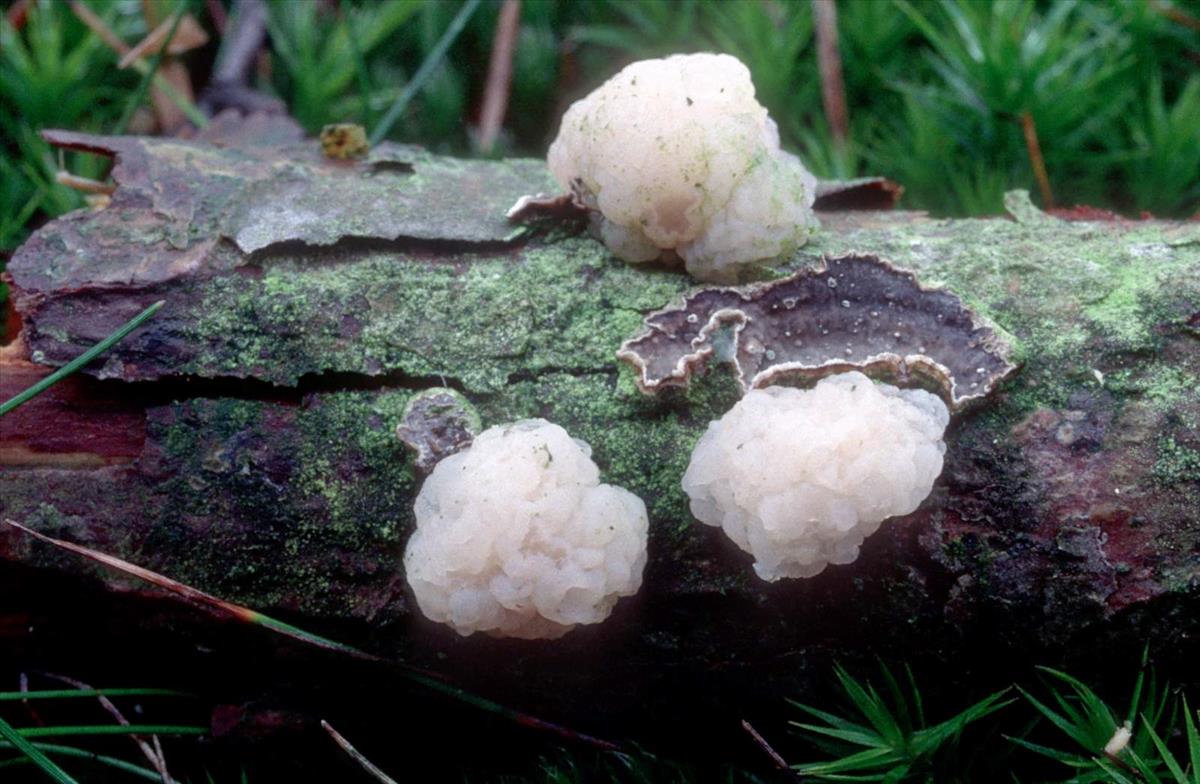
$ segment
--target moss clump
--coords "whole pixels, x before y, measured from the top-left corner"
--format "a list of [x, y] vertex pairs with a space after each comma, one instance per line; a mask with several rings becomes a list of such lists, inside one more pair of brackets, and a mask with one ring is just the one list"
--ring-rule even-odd
[[312, 397], [299, 407], [245, 400], [198, 400], [175, 404], [152, 413], [148, 437], [164, 445], [164, 462], [154, 469], [165, 476], [154, 484], [154, 494], [170, 503], [143, 507], [147, 530], [140, 556], [183, 582], [260, 607], [279, 607], [319, 615], [362, 616], [379, 597], [338, 589], [347, 574], [388, 576], [396, 570], [400, 541], [410, 524], [414, 481], [404, 447], [392, 433], [412, 392], [402, 391], [334, 393]]
[[631, 397], [618, 394], [616, 372], [577, 375], [556, 373], [510, 385], [504, 395], [486, 398], [480, 407], [487, 425], [531, 417], [542, 417], [568, 427], [570, 434], [591, 444], [593, 458], [601, 469], [603, 481], [627, 488], [645, 501], [651, 514], [653, 531], [669, 521], [683, 520], [680, 454], [684, 463], [695, 437], [694, 426], [669, 407], [643, 396]]
[[1157, 458], [1153, 471], [1154, 480], [1161, 486], [1169, 487], [1186, 482], [1200, 484], [1200, 451], [1178, 444], [1173, 437], [1161, 439], [1157, 446]]
[[666, 270], [632, 270], [607, 256], [600, 244], [579, 237], [547, 245], [533, 246], [518, 253], [462, 254], [435, 261], [396, 253], [368, 252], [348, 259], [344, 252], [328, 251], [264, 260], [261, 277], [223, 276], [195, 284], [196, 320], [187, 327], [187, 344], [197, 349], [171, 372], [205, 375], [252, 375], [281, 384], [294, 384], [302, 375], [329, 371], [374, 374], [399, 371], [410, 377], [454, 378], [471, 392], [496, 392], [514, 375], [552, 368], [601, 369], [611, 367], [616, 347], [638, 328], [642, 312], [660, 306], [688, 285], [686, 278]]

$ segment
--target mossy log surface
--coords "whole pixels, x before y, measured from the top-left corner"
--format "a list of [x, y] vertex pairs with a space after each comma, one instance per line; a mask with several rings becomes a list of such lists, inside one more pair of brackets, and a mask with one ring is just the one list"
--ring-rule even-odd
[[[1104, 639], [1195, 648], [1200, 578], [1200, 224], [1157, 221], [1068, 222], [1046, 216], [1015, 195], [1010, 218], [944, 221], [904, 212], [825, 213], [819, 235], [783, 268], [817, 264], [823, 254], [873, 253], [952, 291], [1011, 336], [1023, 367], [990, 398], [951, 423], [944, 472], [918, 512], [886, 523], [853, 563], [808, 579], [764, 584], [720, 531], [693, 521], [679, 483], [695, 440], [740, 394], [728, 370], [713, 366], [686, 390], [648, 398], [613, 355], [647, 315], [697, 286], [677, 269], [622, 264], [590, 237], [514, 230], [502, 215], [517, 195], [550, 187], [541, 163], [454, 161], [407, 148], [385, 149], [361, 164], [320, 161], [314, 144], [252, 153], [179, 142], [71, 137], [67, 142], [120, 152], [119, 188], [107, 210], [71, 214], [47, 225], [16, 253], [7, 270], [23, 331], [5, 351], [0, 397], [7, 397], [88, 347], [154, 300], [168, 302], [158, 316], [89, 369], [0, 421], [0, 515], [143, 565], [218, 596], [315, 628], [336, 628], [344, 640], [442, 672], [460, 684], [560, 718], [677, 716], [730, 692], [771, 698], [796, 693], [830, 657], [876, 651], [949, 660], [970, 649], [1028, 661], [1047, 649]], [[412, 501], [421, 481], [394, 430], [410, 397], [433, 385], [457, 388], [475, 405], [485, 425], [544, 416], [590, 443], [604, 479], [641, 495], [651, 512], [650, 560], [640, 596], [621, 603], [609, 622], [550, 643], [465, 639], [418, 617], [398, 558], [412, 527]], [[49, 572], [89, 573], [125, 591], [139, 586], [10, 531], [0, 532], [0, 556]]]

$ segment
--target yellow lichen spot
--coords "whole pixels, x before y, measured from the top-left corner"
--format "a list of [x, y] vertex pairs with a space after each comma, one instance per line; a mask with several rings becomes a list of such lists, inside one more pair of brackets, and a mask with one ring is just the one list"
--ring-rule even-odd
[[335, 159], [347, 159], [365, 156], [370, 149], [365, 130], [362, 126], [355, 124], [341, 123], [324, 126], [320, 134], [320, 140], [323, 152], [327, 157]]

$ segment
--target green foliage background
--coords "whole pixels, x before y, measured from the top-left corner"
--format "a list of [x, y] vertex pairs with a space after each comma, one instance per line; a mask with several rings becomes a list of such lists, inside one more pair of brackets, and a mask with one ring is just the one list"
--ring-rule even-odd
[[[1028, 111], [1036, 125], [1056, 197], [1063, 204], [1086, 203], [1135, 214], [1191, 216], [1200, 204], [1200, 32], [1172, 18], [1170, 11], [1200, 17], [1200, 4], [1190, 0], [996, 0], [839, 0], [837, 8], [851, 123], [849, 143], [834, 144], [823, 119], [814, 47], [811, 3], [798, 0], [523, 0], [511, 98], [504, 135], [493, 155], [542, 155], [566, 106], [631, 60], [674, 52], [725, 51], [744, 59], [752, 71], [760, 98], [778, 121], [785, 143], [822, 177], [886, 174], [907, 186], [904, 206], [952, 216], [999, 213], [1004, 190], [1035, 185], [1018, 118]], [[60, 161], [35, 134], [46, 126], [112, 132], [137, 82], [136, 74], [115, 69], [115, 55], [77, 20], [66, 2], [36, 0], [21, 31], [0, 20], [0, 248], [11, 249], [40, 221], [82, 204], [79, 196], [53, 181]], [[376, 2], [270, 0], [270, 67], [257, 85], [284, 98], [295, 117], [311, 132], [332, 121], [354, 121], [372, 128], [413, 76], [462, 5], [458, 0], [383, 0]], [[473, 154], [471, 131], [490, 52], [500, 1], [488, 0], [481, 7], [389, 135], [458, 154]], [[127, 42], [146, 32], [137, 0], [86, 0]], [[103, 161], [68, 155], [67, 168], [89, 177], [100, 173]], [[189, 57], [195, 73], [202, 73], [215, 44]], [[191, 10], [210, 24], [198, 1]]]

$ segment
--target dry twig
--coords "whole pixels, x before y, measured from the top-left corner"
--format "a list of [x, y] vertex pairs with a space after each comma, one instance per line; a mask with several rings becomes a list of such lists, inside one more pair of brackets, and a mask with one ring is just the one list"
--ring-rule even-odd
[[836, 7], [833, 0], [812, 0], [817, 48], [817, 57], [821, 81], [823, 105], [834, 143], [843, 145], [848, 137], [848, 114], [838, 38]]
[[[152, 735], [151, 740], [153, 747], [140, 736], [131, 734], [129, 739], [133, 740], [162, 779], [163, 784], [176, 784], [175, 780], [170, 776], [166, 766], [165, 757], [161, 744], [157, 735]], [[97, 698], [102, 707], [112, 716], [117, 723], [123, 726], [130, 726], [131, 724], [111, 700], [100, 694]], [[61, 682], [83, 691], [96, 691], [94, 687], [70, 677], [51, 673], [43, 672], [44, 677]]]
[[382, 784], [399, 784], [382, 771], [363, 755], [343, 736], [323, 719], [320, 723], [322, 727], [342, 750], [353, 759], [369, 774]]
[[1033, 117], [1027, 109], [1020, 117], [1020, 121], [1024, 135], [1033, 172], [1039, 187], [1044, 209], [1054, 208], [1055, 204]]
[[748, 721], [743, 719], [741, 722], [743, 728], [755, 742], [772, 760], [776, 767], [794, 777], [798, 780], [801, 780], [790, 767], [784, 758], [775, 751], [765, 739]]
[[478, 140], [479, 150], [486, 155], [491, 152], [499, 135], [506, 112], [509, 99], [513, 58], [519, 31], [520, 0], [504, 0], [498, 17], [481, 111]]

